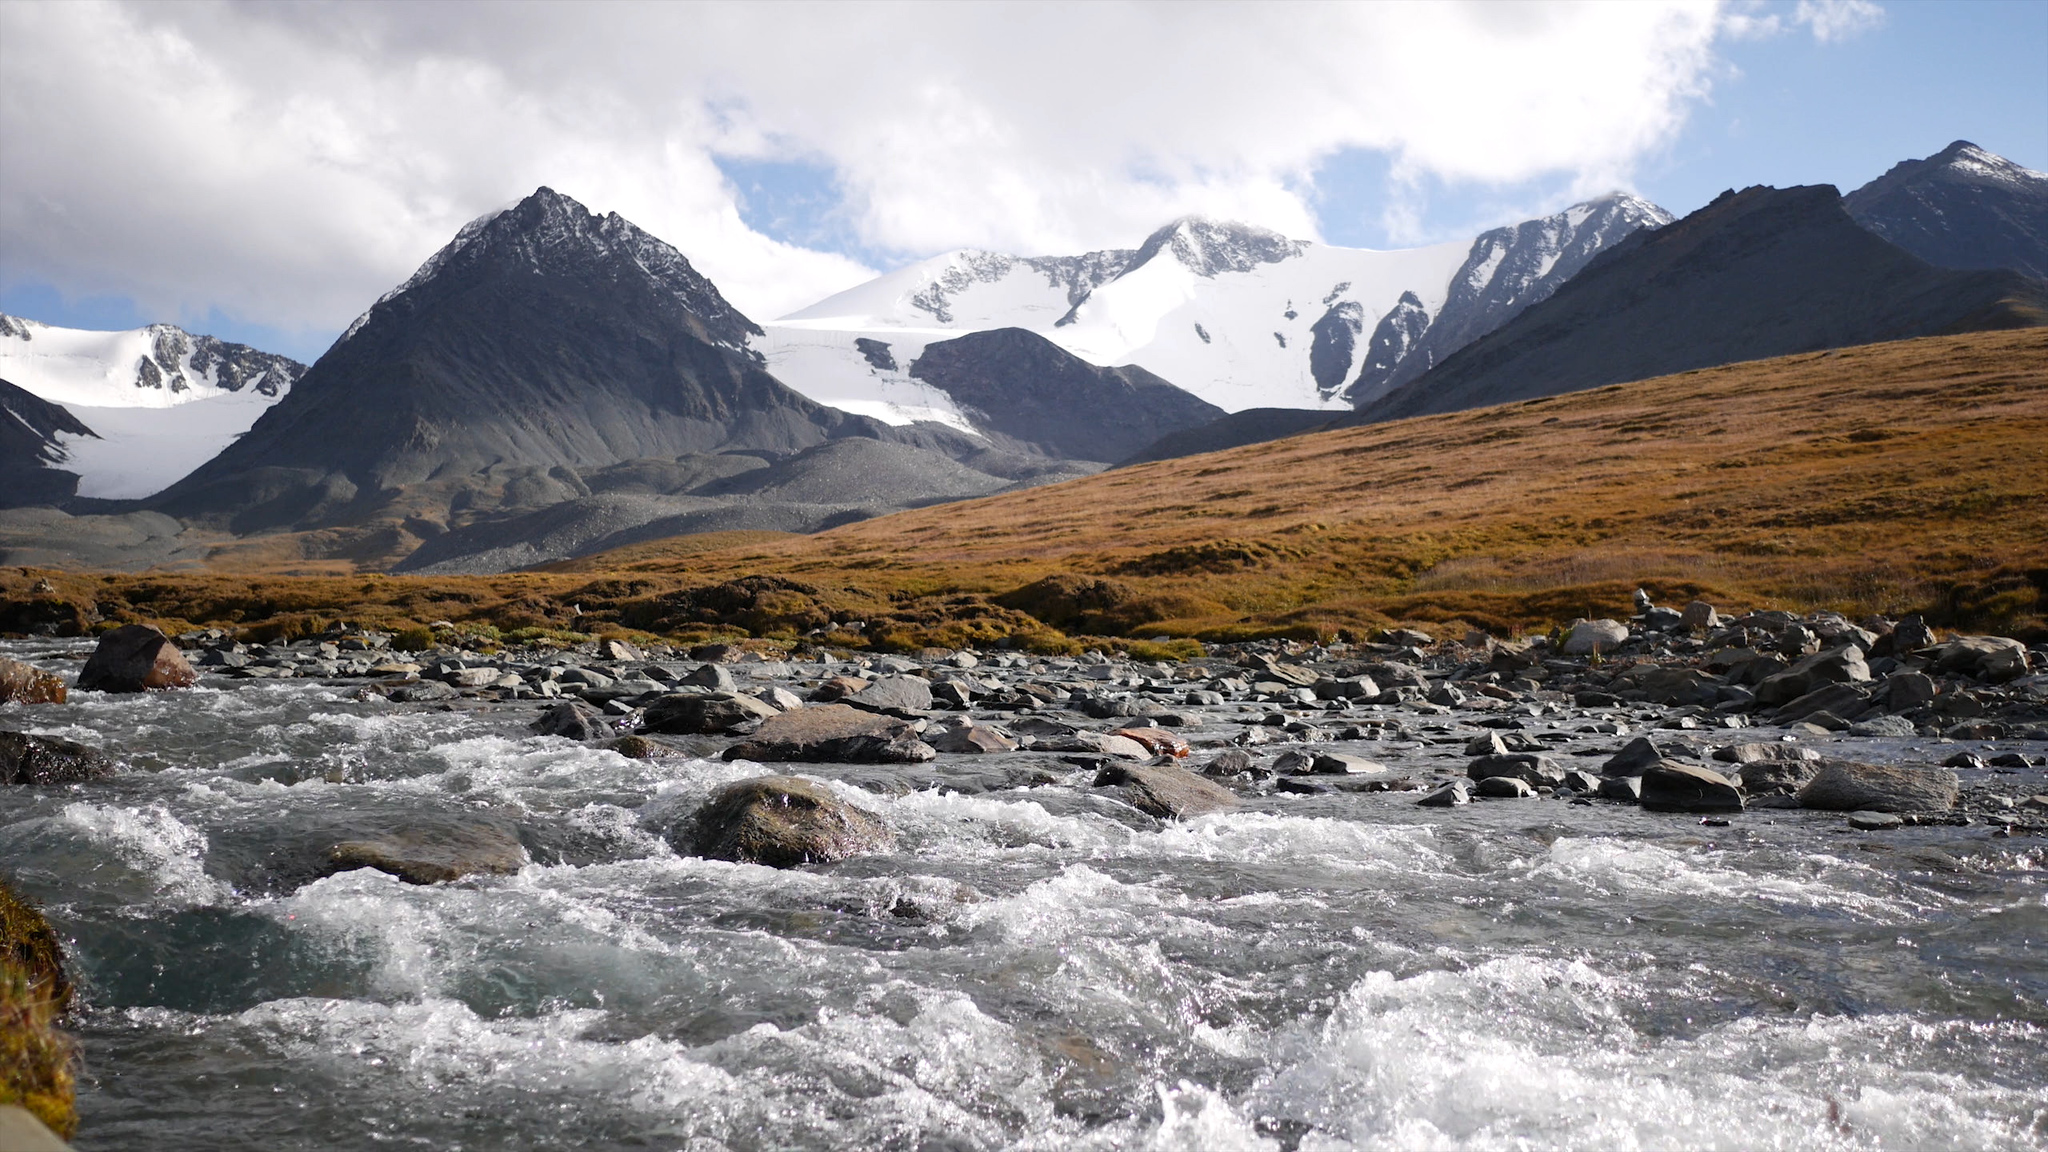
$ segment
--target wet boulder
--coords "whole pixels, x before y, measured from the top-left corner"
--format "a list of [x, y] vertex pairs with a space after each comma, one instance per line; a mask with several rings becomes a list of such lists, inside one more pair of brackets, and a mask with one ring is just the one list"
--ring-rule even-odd
[[934, 705], [931, 682], [921, 677], [905, 675], [891, 675], [879, 678], [864, 688], [843, 697], [843, 703], [867, 710], [898, 715], [930, 711]]
[[328, 873], [368, 867], [397, 877], [408, 883], [424, 885], [453, 881], [470, 875], [515, 873], [530, 861], [526, 849], [513, 831], [497, 824], [463, 821], [436, 821], [399, 827], [377, 835], [335, 843], [327, 852]]
[[40, 704], [45, 703], [66, 703], [68, 690], [61, 678], [21, 661], [0, 658], [0, 703]]
[[1689, 754], [1688, 750], [1671, 742], [1658, 743], [1647, 737], [1636, 737], [1602, 765], [1601, 772], [1603, 776], [1639, 776], [1650, 767], [1660, 762]]
[[782, 868], [837, 861], [893, 847], [894, 837], [884, 820], [846, 801], [819, 782], [791, 776], [763, 776], [732, 783], [716, 791], [690, 819], [672, 831], [669, 840], [678, 852], [701, 857]]
[[927, 742], [939, 752], [958, 754], [986, 754], [1013, 751], [1018, 747], [1017, 741], [994, 727], [969, 722], [948, 727], [932, 735]]
[[1069, 734], [1035, 738], [1032, 746], [1034, 750], [1102, 755], [1137, 761], [1150, 759], [1153, 754], [1143, 745], [1127, 737], [1113, 734], [1087, 731], [1080, 731]]
[[65, 739], [0, 730], [0, 785], [42, 785], [65, 784], [97, 779], [114, 774], [114, 764], [108, 757], [89, 746]]
[[558, 704], [542, 712], [529, 726], [536, 735], [555, 736], [586, 742], [611, 736], [613, 732], [599, 711], [584, 703], [570, 701]]
[[1504, 755], [1479, 756], [1468, 764], [1467, 777], [1476, 782], [1499, 777], [1515, 778], [1531, 785], [1554, 785], [1563, 780], [1564, 772], [1550, 756], [1533, 753], [1512, 753]]
[[938, 752], [919, 738], [922, 724], [837, 704], [810, 706], [769, 716], [745, 742], [728, 749], [723, 758], [775, 762], [920, 763], [935, 759]]
[[1469, 787], [1465, 781], [1451, 781], [1428, 792], [1416, 801], [1418, 807], [1453, 807], [1468, 804], [1471, 800]]
[[1821, 810], [1901, 812], [1950, 810], [1956, 802], [1960, 786], [1956, 773], [1949, 768], [1872, 765], [1842, 760], [1825, 760], [1798, 794], [1802, 807]]
[[[1820, 686], [1783, 705], [1774, 714], [1773, 719], [1781, 724], [1795, 723], [1823, 713], [1847, 722], [1864, 713], [1869, 707], [1869, 698], [1864, 690], [1846, 683], [1828, 683]], [[1839, 726], [1822, 724], [1832, 729]]]
[[1738, 811], [1745, 807], [1740, 785], [1711, 769], [1670, 761], [1661, 761], [1645, 769], [1641, 776], [1639, 802], [1646, 809], [1661, 811], [1699, 812]]
[[1146, 726], [1121, 728], [1111, 734], [1134, 741], [1154, 755], [1165, 755], [1179, 758], [1189, 756], [1191, 749], [1187, 742], [1175, 734], [1157, 727]]
[[756, 697], [724, 692], [700, 694], [679, 694], [662, 696], [648, 705], [643, 714], [641, 732], [680, 735], [730, 733], [771, 717], [785, 715]]
[[1511, 776], [1490, 776], [1478, 780], [1476, 790], [1479, 795], [1491, 798], [1530, 798], [1536, 796], [1536, 790], [1527, 781]]
[[160, 630], [144, 625], [126, 625], [104, 634], [78, 676], [77, 687], [82, 690], [127, 693], [189, 687], [197, 682], [197, 674], [178, 649]]
[[1776, 707], [1790, 703], [1826, 685], [1868, 683], [1872, 676], [1861, 649], [1852, 643], [1801, 658], [1783, 671], [1767, 677], [1756, 685], [1755, 700], [1760, 707]]
[[1113, 763], [1102, 768], [1094, 779], [1094, 787], [1117, 789], [1123, 799], [1142, 812], [1165, 819], [1187, 819], [1204, 814], [1235, 809], [1238, 803], [1236, 795], [1221, 786], [1176, 766], [1162, 764], [1138, 765]]
[[2028, 669], [2027, 651], [2024, 644], [2014, 639], [1992, 636], [1958, 637], [1925, 650], [1921, 655], [1930, 657], [1937, 672], [1958, 673], [1982, 680], [2002, 682], [2025, 675]]

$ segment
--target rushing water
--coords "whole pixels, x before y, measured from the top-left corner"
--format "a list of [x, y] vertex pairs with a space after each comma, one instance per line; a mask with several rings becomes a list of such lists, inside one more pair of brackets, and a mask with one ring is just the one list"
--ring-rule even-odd
[[[662, 821], [756, 768], [699, 760], [640, 761], [523, 732], [530, 711], [410, 710], [313, 682], [214, 682], [192, 692], [121, 698], [80, 692], [67, 707], [0, 708], [0, 725], [84, 740], [120, 753], [128, 768], [109, 782], [0, 794], [0, 865], [68, 937], [85, 1004], [75, 1023], [86, 1054], [80, 1149], [444, 1149], [1525, 1148], [2038, 1148], [2048, 1144], [2048, 906], [2038, 843], [1957, 827], [1849, 834], [1837, 817], [1755, 810], [1725, 828], [1614, 806], [1512, 800], [1426, 811], [1410, 795], [1270, 796], [1236, 813], [1159, 827], [1083, 797], [1086, 781], [974, 796], [929, 791], [891, 797], [834, 784], [899, 830], [895, 854], [796, 872], [678, 857], [657, 833]], [[287, 862], [299, 847], [428, 814], [516, 821], [536, 861], [515, 874], [422, 888], [364, 869], [299, 884]], [[10, 644], [7, 653], [70, 671], [57, 644]]]

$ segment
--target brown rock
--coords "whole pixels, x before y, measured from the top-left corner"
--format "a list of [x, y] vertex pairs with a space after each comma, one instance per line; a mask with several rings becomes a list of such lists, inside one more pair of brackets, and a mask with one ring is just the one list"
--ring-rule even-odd
[[983, 754], [1013, 751], [1018, 747], [1017, 742], [998, 730], [986, 725], [966, 723], [944, 729], [927, 741], [940, 752], [959, 754]]
[[176, 647], [160, 630], [144, 625], [126, 625], [104, 634], [77, 679], [78, 689], [121, 693], [189, 687], [197, 682], [197, 674]]
[[819, 783], [791, 776], [765, 776], [736, 782], [718, 790], [687, 823], [671, 834], [671, 843], [679, 851], [708, 858], [783, 867], [830, 862], [892, 847], [894, 837], [882, 819], [841, 799]]
[[1959, 779], [1954, 771], [1940, 767], [1906, 767], [1873, 765], [1841, 760], [1824, 760], [1815, 776], [1799, 792], [1800, 803], [1807, 808], [1840, 811], [1875, 811], [1888, 812], [1945, 811], [1953, 807], [1959, 794]]
[[1639, 800], [1644, 809], [1693, 812], [1738, 811], [1744, 809], [1744, 799], [1739, 785], [1716, 772], [1702, 767], [1666, 760], [1650, 766], [1641, 776]]
[[1145, 813], [1164, 819], [1186, 819], [1208, 813], [1235, 809], [1238, 803], [1236, 795], [1221, 786], [1176, 766], [1110, 764], [1101, 769], [1094, 781], [1095, 787], [1117, 787], [1126, 801]]
[[922, 728], [919, 723], [838, 704], [810, 706], [769, 716], [746, 742], [729, 748], [723, 756], [728, 760], [836, 762], [863, 763], [917, 763], [935, 759], [937, 751], [917, 737]]
[[1177, 758], [1189, 756], [1191, 749], [1187, 742], [1173, 733], [1156, 727], [1146, 726], [1119, 729], [1111, 734], [1133, 740], [1155, 755], [1170, 755]]
[[436, 823], [400, 829], [368, 839], [346, 841], [333, 846], [327, 856], [333, 872], [369, 867], [418, 885], [446, 882], [474, 874], [514, 874], [529, 861], [525, 848], [511, 831], [494, 825], [469, 823]]
[[38, 704], [43, 703], [65, 703], [68, 695], [67, 687], [59, 677], [20, 661], [0, 658], [0, 703]]
[[72, 783], [104, 777], [113, 774], [114, 766], [109, 758], [89, 746], [59, 738], [0, 731], [0, 785], [43, 785]]
[[756, 721], [779, 715], [773, 707], [754, 697], [728, 693], [665, 695], [648, 705], [644, 713], [642, 731], [651, 733], [692, 734], [726, 733]]

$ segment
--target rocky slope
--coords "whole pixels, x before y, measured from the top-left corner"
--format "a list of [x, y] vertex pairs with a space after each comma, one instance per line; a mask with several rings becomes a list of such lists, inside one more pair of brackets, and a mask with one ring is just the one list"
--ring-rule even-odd
[[69, 444], [80, 438], [96, 438], [96, 434], [62, 406], [44, 400], [0, 378], [0, 508], [49, 504], [73, 496], [79, 481], [78, 473], [61, 468], [71, 460]]
[[1352, 421], [1369, 422], [1478, 407], [1746, 360], [1936, 334], [2029, 326], [2043, 322], [2048, 286], [2010, 271], [1940, 270], [1855, 225], [1832, 187], [1758, 188], [1726, 194], [1674, 225], [1637, 234], [1598, 259], [1549, 298], [1456, 354], [1426, 375], [1362, 410]]
[[1849, 216], [1877, 235], [1937, 266], [1966, 269], [2007, 268], [2035, 278], [2048, 277], [2048, 174], [2033, 171], [1960, 139], [1925, 160], [1907, 160], [1843, 198]]

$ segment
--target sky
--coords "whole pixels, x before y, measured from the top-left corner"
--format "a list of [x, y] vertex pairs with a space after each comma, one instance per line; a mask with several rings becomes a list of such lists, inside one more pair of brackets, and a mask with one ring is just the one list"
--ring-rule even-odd
[[1190, 212], [1260, 224], [1298, 238], [1382, 249], [1457, 239], [1619, 188], [1684, 215], [1731, 186], [1832, 183], [1845, 191], [1961, 137], [2037, 170], [2048, 169], [2048, 1], [1492, 3], [639, 3], [9, 2], [0, 5], [0, 311], [69, 326], [119, 329], [161, 320], [312, 361], [349, 322], [474, 218], [547, 185], [673, 242], [749, 316], [772, 319], [907, 262], [961, 246], [1048, 255], [1136, 245], [1154, 228]]

